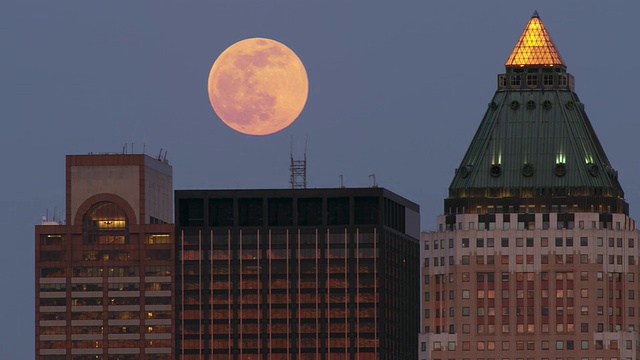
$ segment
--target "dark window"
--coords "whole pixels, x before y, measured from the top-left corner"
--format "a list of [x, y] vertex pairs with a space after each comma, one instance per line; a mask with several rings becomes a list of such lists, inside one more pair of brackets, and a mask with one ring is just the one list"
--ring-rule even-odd
[[375, 197], [354, 197], [354, 220], [355, 224], [377, 224], [379, 221], [379, 198]]
[[305, 226], [309, 226], [322, 225], [322, 198], [302, 198], [298, 200], [298, 225]]
[[327, 198], [327, 221], [328, 225], [349, 225], [349, 212], [350, 214], [349, 197], [341, 197], [339, 198]]
[[239, 214], [239, 226], [263, 226], [263, 200], [259, 198], [245, 198], [238, 200]]
[[180, 214], [179, 221], [180, 226], [204, 226], [204, 199], [180, 199], [179, 204], [179, 210]]
[[234, 217], [233, 210], [233, 199], [209, 199], [209, 226], [233, 226], [233, 221]]
[[269, 226], [291, 226], [293, 222], [293, 200], [290, 198], [269, 198], [268, 201], [268, 222]]

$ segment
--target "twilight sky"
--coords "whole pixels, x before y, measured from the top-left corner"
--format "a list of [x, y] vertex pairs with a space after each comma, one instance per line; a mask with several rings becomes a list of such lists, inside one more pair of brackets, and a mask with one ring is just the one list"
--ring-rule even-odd
[[[0, 359], [34, 359], [34, 227], [47, 212], [64, 214], [64, 155], [122, 151], [124, 146], [154, 156], [163, 148], [174, 171], [174, 189], [288, 188], [291, 137], [297, 154], [301, 156], [308, 137], [308, 187], [338, 187], [341, 174], [347, 187], [368, 187], [370, 173], [376, 176], [377, 183], [421, 205], [422, 230], [433, 229], [449, 184], [496, 88], [496, 75], [503, 72], [506, 59], [533, 11], [537, 9], [576, 82], [576, 88], [602, 144], [621, 181], [634, 218], [640, 217], [640, 169], [638, 165], [640, 122], [637, 113], [640, 77], [637, 17], [640, 12], [639, 1], [408, 1], [348, 0], [122, 1], [31, 1], [7, 0], [0, 2], [0, 150], [3, 155], [0, 204], [0, 226], [3, 230], [0, 258]], [[284, 43], [300, 57], [309, 75], [309, 97], [305, 108], [292, 127], [266, 137], [245, 136], [230, 129], [217, 118], [208, 101], [206, 80], [212, 63], [227, 46], [249, 37], [268, 37]]]

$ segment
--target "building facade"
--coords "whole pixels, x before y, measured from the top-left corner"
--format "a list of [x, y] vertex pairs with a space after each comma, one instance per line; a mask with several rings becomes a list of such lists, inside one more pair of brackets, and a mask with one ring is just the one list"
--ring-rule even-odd
[[449, 195], [444, 202], [444, 215], [438, 217], [436, 231], [422, 233], [422, 270], [420, 359], [583, 360], [639, 359], [640, 297], [639, 236], [635, 221], [629, 217], [623, 191], [574, 89], [574, 81], [538, 15], [534, 12], [506, 63], [506, 73], [498, 75], [498, 88], [449, 188]]
[[416, 359], [415, 345], [419, 323], [419, 248], [419, 209], [417, 205], [382, 188], [340, 189], [245, 190], [176, 190], [177, 318], [177, 338], [178, 358], [183, 360], [200, 359], [283, 359]]
[[126, 360], [130, 359], [167, 360], [174, 358], [174, 238], [175, 230], [172, 219], [172, 169], [165, 160], [141, 155], [128, 154], [118, 155], [106, 154], [102, 155], [75, 155], [66, 157], [66, 222], [54, 222], [43, 219], [42, 225], [35, 226], [36, 263], [36, 358], [40, 360]]

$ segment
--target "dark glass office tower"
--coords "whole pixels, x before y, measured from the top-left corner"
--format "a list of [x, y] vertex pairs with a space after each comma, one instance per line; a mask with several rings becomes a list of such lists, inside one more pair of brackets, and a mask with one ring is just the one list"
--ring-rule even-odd
[[419, 327], [419, 247], [419, 206], [383, 188], [332, 189], [258, 190], [176, 190], [177, 318], [177, 345], [179, 359], [413, 359], [417, 358], [416, 344]]

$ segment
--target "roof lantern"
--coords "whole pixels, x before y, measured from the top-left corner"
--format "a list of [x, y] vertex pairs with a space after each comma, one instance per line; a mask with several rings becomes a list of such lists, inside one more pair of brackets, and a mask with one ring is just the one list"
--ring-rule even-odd
[[536, 10], [534, 13], [524, 29], [505, 64], [506, 67], [543, 66], [556, 66], [561, 65], [567, 67], [550, 37]]

